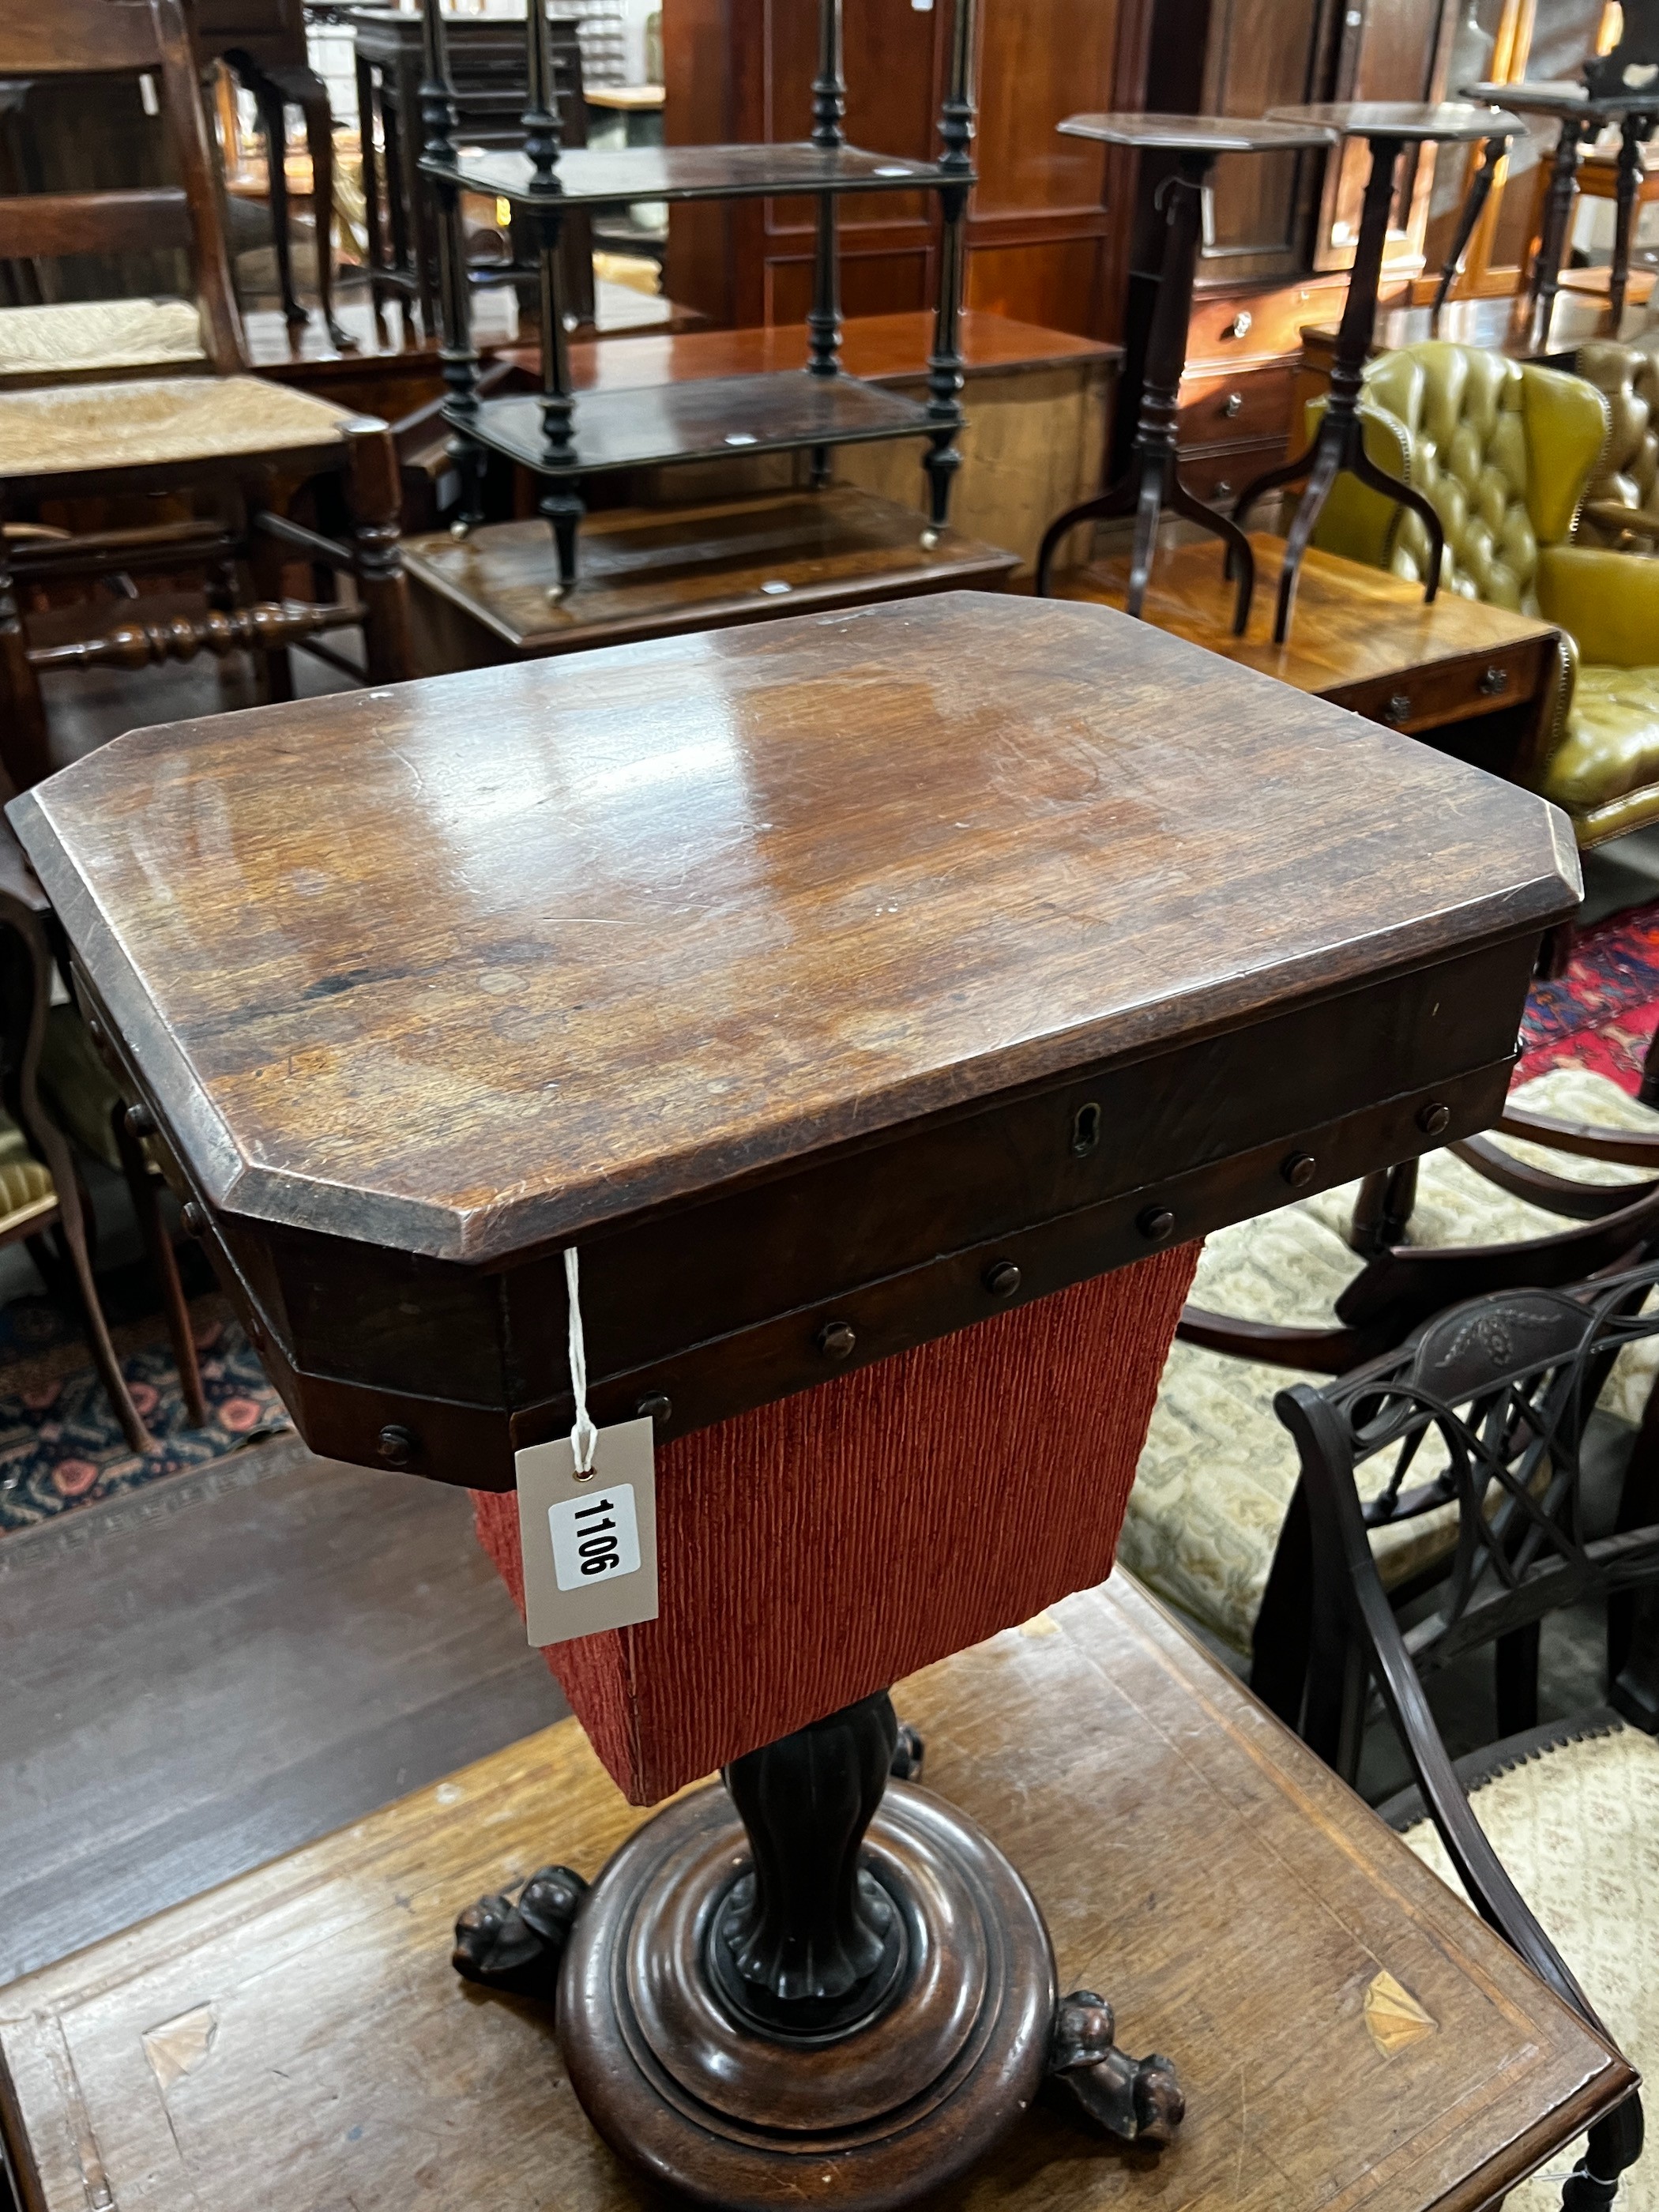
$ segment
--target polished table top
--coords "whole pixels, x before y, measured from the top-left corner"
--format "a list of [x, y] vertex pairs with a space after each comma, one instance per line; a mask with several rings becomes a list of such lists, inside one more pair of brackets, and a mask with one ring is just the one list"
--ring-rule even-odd
[[255, 1216], [457, 1259], [485, 1260], [1117, 1054], [1554, 915], [1564, 896], [1559, 847], [1546, 806], [1103, 610], [981, 594], [946, 596], [327, 698], [136, 732], [84, 758], [15, 805], [18, 830], [209, 1203]]
[[[1188, 2104], [1180, 2140], [1155, 2159], [1100, 2142], [1042, 2100], [978, 2170], [936, 2201], [960, 2212], [1115, 2212], [1133, 2205], [1471, 2212], [1494, 2201], [1622, 2094], [1631, 2071], [1354, 1796], [1122, 1576], [897, 1686], [896, 1705], [927, 1741], [927, 1784], [984, 1825], [1042, 1899], [1065, 1987], [1109, 1990], [1122, 2044], [1175, 2057]], [[471, 1990], [447, 1963], [456, 1900], [520, 1880], [553, 1852], [590, 1876], [638, 1822], [571, 1721], [0, 1991], [0, 2123], [41, 2212], [85, 2212], [89, 2201], [243, 2212], [355, 2206], [441, 2212], [549, 2205], [565, 2212], [651, 2212], [670, 2201], [629, 2175], [582, 2118], [540, 2007]]]
[[313, 1450], [495, 1489], [512, 1486], [514, 1450], [570, 1428], [562, 1246], [579, 1240], [595, 1419], [652, 1414], [669, 1441], [1285, 1202], [1286, 1159], [1322, 1188], [1487, 1126], [1501, 1106], [1537, 939], [1578, 897], [1571, 836], [1544, 802], [1105, 609], [970, 592], [588, 653], [132, 732], [19, 801], [12, 814], [75, 946], [78, 991], [252, 1338]]
[[1273, 118], [1328, 126], [1343, 136], [1413, 142], [1458, 143], [1500, 136], [1523, 137], [1528, 134], [1520, 118], [1498, 108], [1472, 106], [1465, 103], [1336, 102], [1280, 106], [1268, 111]]
[[1328, 146], [1335, 142], [1336, 131], [1316, 124], [1288, 122], [1269, 117], [1258, 119], [1199, 115], [1090, 112], [1073, 116], [1057, 125], [1060, 134], [1129, 147], [1214, 153], [1299, 149]]

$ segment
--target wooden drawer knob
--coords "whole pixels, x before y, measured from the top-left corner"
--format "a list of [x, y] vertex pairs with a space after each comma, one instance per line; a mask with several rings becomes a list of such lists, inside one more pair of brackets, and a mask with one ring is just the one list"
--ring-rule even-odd
[[1235, 392], [1227, 395], [1221, 410], [1224, 416], [1230, 419], [1236, 418], [1243, 410], [1244, 401], [1243, 393]]
[[1489, 697], [1499, 696], [1509, 687], [1510, 672], [1500, 665], [1493, 665], [1487, 667], [1478, 680], [1477, 689], [1480, 696]]
[[1391, 724], [1400, 724], [1409, 718], [1412, 711], [1412, 701], [1409, 695], [1397, 692], [1388, 698], [1381, 710], [1383, 720]]

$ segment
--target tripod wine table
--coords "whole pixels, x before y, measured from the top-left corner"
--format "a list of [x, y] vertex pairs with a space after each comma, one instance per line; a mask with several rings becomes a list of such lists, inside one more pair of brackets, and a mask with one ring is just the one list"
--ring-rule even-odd
[[1223, 539], [1236, 586], [1234, 634], [1245, 631], [1253, 590], [1253, 559], [1248, 539], [1231, 520], [1194, 495], [1180, 479], [1177, 450], [1178, 405], [1191, 312], [1203, 198], [1215, 161], [1222, 153], [1323, 149], [1336, 143], [1334, 131], [1315, 125], [1179, 115], [1085, 114], [1060, 124], [1060, 133], [1151, 152], [1174, 152], [1177, 164], [1160, 191], [1168, 227], [1158, 295], [1148, 339], [1136, 434], [1126, 476], [1106, 494], [1066, 510], [1048, 526], [1038, 551], [1036, 591], [1046, 597], [1054, 552], [1069, 531], [1085, 520], [1135, 516], [1127, 613], [1139, 618], [1155, 552], [1159, 520], [1166, 508]]
[[1275, 109], [1279, 117], [1320, 124], [1368, 142], [1371, 156], [1347, 297], [1337, 337], [1327, 407], [1312, 445], [1295, 460], [1265, 472], [1244, 489], [1233, 512], [1236, 525], [1267, 491], [1306, 479], [1280, 570], [1273, 637], [1281, 645], [1288, 632], [1302, 560], [1337, 475], [1345, 471], [1418, 515], [1431, 539], [1425, 601], [1436, 597], [1445, 539], [1438, 515], [1424, 495], [1385, 472], [1366, 453], [1359, 404], [1364, 373], [1372, 343], [1389, 214], [1401, 155], [1408, 144], [1465, 143], [1524, 135], [1524, 125], [1504, 111], [1460, 104], [1335, 103]]
[[1538, 938], [1577, 900], [1571, 839], [1544, 802], [1105, 609], [953, 593], [150, 728], [101, 748], [15, 803], [12, 816], [70, 934], [88, 1017], [304, 1437], [321, 1454], [469, 1486], [509, 1577], [514, 1452], [568, 1433], [574, 1418], [564, 1252], [575, 1246], [593, 1419], [655, 1424], [658, 1617], [555, 1648], [556, 1669], [601, 1759], [636, 1805], [678, 1795], [599, 1869], [559, 1866], [461, 1914], [458, 1962], [475, 1981], [553, 2000], [568, 2081], [606, 2141], [651, 2177], [708, 2206], [896, 2207], [963, 2172], [1050, 2082], [1085, 2124], [1156, 2146], [1178, 2126], [1180, 2059], [1125, 2055], [1103, 1992], [1060, 1993], [1041, 1906], [990, 1833], [916, 1782], [886, 1686], [1105, 1577], [1176, 1315], [1206, 1231], [1488, 1125], [1501, 1106]]

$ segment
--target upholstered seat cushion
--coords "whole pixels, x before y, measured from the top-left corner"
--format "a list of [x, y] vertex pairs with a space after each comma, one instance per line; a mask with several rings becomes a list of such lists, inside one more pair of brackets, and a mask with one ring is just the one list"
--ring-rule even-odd
[[[1650, 2083], [1659, 2062], [1659, 1741], [1616, 1721], [1602, 1732], [1545, 1750], [1474, 1789], [1470, 1803], [1501, 1862], [1624, 2052]], [[1561, 2181], [1583, 2150], [1581, 2142], [1506, 2197], [1509, 2212], [1559, 2212]], [[1659, 2160], [1651, 2148], [1625, 2176], [1618, 2200], [1620, 2212], [1659, 2212]], [[1411, 1847], [1461, 1896], [1462, 1891], [1437, 1830], [1425, 1820], [1406, 1832]]]
[[[1297, 1474], [1295, 1447], [1272, 1410], [1274, 1395], [1294, 1380], [1323, 1381], [1178, 1342], [1170, 1350], [1119, 1544], [1121, 1562], [1157, 1592], [1245, 1657]], [[1239, 1318], [1312, 1328], [1334, 1327], [1334, 1304], [1364, 1265], [1345, 1241], [1358, 1187], [1350, 1183], [1226, 1230], [1208, 1239], [1190, 1295], [1194, 1304]], [[1504, 1193], [1443, 1150], [1425, 1159], [1409, 1240], [1419, 1246], [1479, 1245], [1559, 1233], [1570, 1223]], [[1659, 1133], [1659, 1116], [1607, 1080], [1579, 1068], [1561, 1068], [1521, 1087], [1514, 1103], [1556, 1119]], [[1431, 1563], [1452, 1540], [1453, 1507], [1376, 1533], [1372, 1541], [1384, 1581], [1393, 1586]], [[1631, 1424], [1638, 1420], [1659, 1356], [1657, 1339], [1623, 1356], [1603, 1393], [1603, 1408]], [[1534, 1164], [1598, 1183], [1642, 1180], [1642, 1171], [1516, 1143], [1509, 1149]], [[1362, 1481], [1380, 1489], [1388, 1474], [1383, 1455], [1360, 1471]], [[1435, 1464], [1426, 1454], [1419, 1459], [1413, 1480], [1428, 1479]]]
[[0, 309], [0, 386], [15, 378], [57, 378], [137, 368], [167, 368], [204, 360], [198, 311], [193, 304], [174, 298], [134, 298], [106, 301], [61, 303]]
[[1540, 784], [1543, 794], [1574, 815], [1601, 809], [1637, 792], [1648, 793], [1644, 815], [1651, 814], [1651, 787], [1659, 783], [1659, 638], [1655, 639], [1656, 665], [1629, 669], [1605, 664], [1581, 664], [1564, 738], [1550, 757]]
[[30, 1152], [21, 1130], [9, 1118], [0, 1113], [0, 1236], [26, 1232], [31, 1219], [50, 1214], [58, 1202], [50, 1171]]
[[0, 476], [29, 476], [209, 460], [332, 444], [359, 417], [325, 401], [254, 377], [198, 377], [76, 384], [0, 392]]

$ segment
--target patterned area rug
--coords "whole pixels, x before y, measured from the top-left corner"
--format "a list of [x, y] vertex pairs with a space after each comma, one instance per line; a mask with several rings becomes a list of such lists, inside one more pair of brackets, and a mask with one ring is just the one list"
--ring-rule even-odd
[[1659, 906], [1657, 902], [1616, 915], [1587, 930], [1577, 942], [1567, 975], [1559, 981], [1534, 984], [1522, 1028], [1525, 1048], [1516, 1079], [1521, 1082], [1569, 1061], [1607, 1077], [1632, 1095], [1638, 1090], [1644, 1056], [1659, 1019]]
[[240, 1329], [216, 1295], [193, 1299], [191, 1305], [209, 1419], [202, 1429], [190, 1426], [161, 1320], [155, 1315], [115, 1325], [112, 1334], [134, 1401], [155, 1439], [151, 1451], [137, 1455], [129, 1449], [76, 1324], [46, 1296], [28, 1296], [0, 1307], [0, 1541], [11, 1531], [37, 1526], [76, 1507], [131, 1492], [167, 1475], [212, 1462], [258, 1437], [289, 1428], [289, 1419]]

